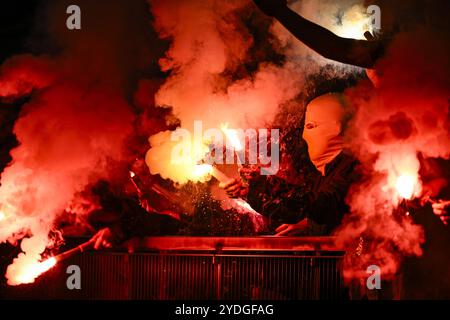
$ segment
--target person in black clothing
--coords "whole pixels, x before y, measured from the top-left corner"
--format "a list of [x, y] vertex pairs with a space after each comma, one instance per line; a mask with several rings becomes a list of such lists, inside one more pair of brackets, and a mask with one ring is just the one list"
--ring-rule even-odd
[[308, 146], [308, 154], [316, 170], [301, 183], [296, 185], [291, 184], [276, 176], [255, 176], [254, 171], [241, 170], [241, 174], [247, 179], [248, 185], [236, 179], [221, 185], [229, 196], [246, 198], [248, 202], [255, 210], [268, 218], [278, 235], [323, 235], [331, 233], [340, 223], [344, 215], [348, 210], [345, 199], [350, 186], [357, 178], [356, 168], [357, 162], [344, 148], [342, 129], [345, 112], [343, 96], [339, 94], [326, 94], [315, 99], [308, 104], [306, 113], [303, 137]]
[[423, 158], [421, 155], [421, 165], [420, 174], [424, 186], [423, 189], [423, 199], [427, 202], [431, 203], [431, 207], [435, 216], [440, 219], [441, 223], [448, 228], [450, 227], [450, 187], [449, 183], [450, 179], [450, 161], [440, 158]]
[[411, 257], [407, 258], [403, 266], [403, 279], [404, 284], [402, 292], [402, 298], [407, 299], [450, 299], [450, 251], [447, 246], [450, 241], [449, 211], [450, 187], [448, 183], [450, 176], [450, 161], [438, 158], [423, 158], [421, 154], [419, 158], [421, 163], [420, 175], [423, 183], [423, 197], [420, 204], [415, 204], [418, 200], [413, 201], [410, 205], [410, 214], [413, 221], [423, 227], [425, 234], [425, 242], [422, 246], [423, 252], [422, 256], [418, 257]]

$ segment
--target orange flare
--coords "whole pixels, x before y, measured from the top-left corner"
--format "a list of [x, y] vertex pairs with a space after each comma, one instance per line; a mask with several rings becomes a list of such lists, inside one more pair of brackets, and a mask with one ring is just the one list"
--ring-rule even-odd
[[46, 272], [55, 266], [57, 262], [55, 258], [53, 257], [41, 262], [33, 263], [23, 268], [20, 273], [16, 274], [15, 277], [8, 282], [11, 285], [17, 285], [24, 284], [33, 283], [37, 277]]
[[396, 183], [396, 189], [400, 197], [407, 200], [411, 199], [413, 197], [416, 187], [417, 183], [417, 179], [414, 176], [406, 174], [405, 174], [398, 176]]

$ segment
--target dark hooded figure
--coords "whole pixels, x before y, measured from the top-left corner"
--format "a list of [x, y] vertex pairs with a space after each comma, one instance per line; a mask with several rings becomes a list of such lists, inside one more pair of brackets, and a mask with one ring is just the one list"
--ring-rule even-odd
[[450, 228], [449, 224], [450, 218], [450, 187], [448, 181], [450, 181], [450, 161], [437, 158], [425, 158], [420, 157], [421, 163], [420, 175], [422, 179], [424, 196], [421, 201], [426, 203], [416, 205], [412, 204], [411, 212], [411, 216], [414, 222], [422, 226], [425, 232], [425, 242], [423, 245], [423, 255], [420, 257], [413, 257], [407, 258], [404, 264], [403, 271], [404, 288], [403, 289], [402, 298], [407, 299], [450, 299], [450, 251], [447, 246], [450, 241]]

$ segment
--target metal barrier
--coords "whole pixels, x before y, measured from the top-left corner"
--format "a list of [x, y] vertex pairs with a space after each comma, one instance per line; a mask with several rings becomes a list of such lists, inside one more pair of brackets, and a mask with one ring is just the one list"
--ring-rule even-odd
[[[155, 237], [129, 243], [129, 249], [134, 252], [85, 252], [66, 261], [37, 280], [34, 284], [6, 288], [7, 298], [73, 299], [162, 300], [194, 300], [198, 299], [241, 300], [280, 300], [321, 299], [332, 300], [343, 299], [342, 261], [343, 252], [333, 249], [333, 238], [286, 238], [264, 237], [239, 238], [163, 237]], [[78, 265], [81, 270], [81, 290], [69, 290], [66, 285], [67, 275], [65, 271], [68, 265]]]

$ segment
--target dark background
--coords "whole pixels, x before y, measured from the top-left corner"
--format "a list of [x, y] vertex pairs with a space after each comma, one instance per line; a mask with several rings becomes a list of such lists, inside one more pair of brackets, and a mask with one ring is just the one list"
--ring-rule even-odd
[[[9, 57], [16, 54], [26, 52], [31, 49], [28, 42], [34, 23], [34, 18], [41, 1], [36, 0], [20, 1], [14, 1], [2, 2], [0, 13], [0, 41], [1, 45], [0, 56], [0, 65]], [[10, 160], [9, 153], [10, 149], [16, 145], [16, 141], [12, 132], [13, 125], [20, 111], [20, 105], [24, 102], [10, 102], [0, 101], [0, 173]]]

